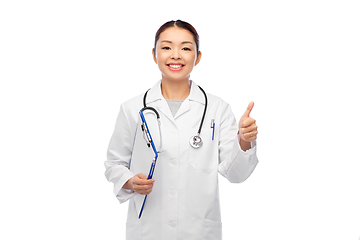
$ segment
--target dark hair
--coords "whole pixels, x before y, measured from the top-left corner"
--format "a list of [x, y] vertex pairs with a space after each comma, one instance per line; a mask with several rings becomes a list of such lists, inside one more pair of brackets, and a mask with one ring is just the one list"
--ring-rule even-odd
[[156, 33], [155, 37], [154, 52], [156, 51], [156, 44], [159, 38], [160, 34], [170, 27], [178, 27], [189, 31], [193, 36], [196, 44], [197, 54], [198, 56], [199, 54], [199, 36], [195, 28], [190, 24], [184, 21], [180, 20], [175, 20], [177, 21], [172, 20], [167, 22], [160, 27]]

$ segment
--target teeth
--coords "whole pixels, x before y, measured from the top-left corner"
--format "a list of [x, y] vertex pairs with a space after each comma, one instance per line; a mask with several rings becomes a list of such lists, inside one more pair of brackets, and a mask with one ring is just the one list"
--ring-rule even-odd
[[173, 68], [178, 68], [182, 67], [182, 65], [168, 65]]

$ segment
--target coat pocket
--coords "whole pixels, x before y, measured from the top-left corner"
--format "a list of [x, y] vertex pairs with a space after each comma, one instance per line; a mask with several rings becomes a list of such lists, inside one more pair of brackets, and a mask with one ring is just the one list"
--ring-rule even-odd
[[222, 223], [220, 222], [209, 220], [204, 220], [204, 238], [202, 239], [211, 240], [221, 240], [222, 238]]
[[189, 162], [193, 169], [198, 170], [204, 170], [209, 172], [213, 170], [216, 165], [217, 167], [218, 163], [218, 147], [215, 141], [214, 142], [210, 141], [204, 142], [203, 146], [197, 149], [193, 148], [194, 147], [189, 146]]

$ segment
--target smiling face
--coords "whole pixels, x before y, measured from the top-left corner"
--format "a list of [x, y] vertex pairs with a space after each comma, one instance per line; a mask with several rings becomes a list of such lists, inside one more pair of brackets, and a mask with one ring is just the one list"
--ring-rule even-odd
[[160, 36], [156, 44], [156, 49], [153, 53], [154, 60], [157, 64], [162, 74], [162, 80], [179, 81], [188, 81], [193, 68], [195, 66], [199, 63], [201, 56], [201, 52], [197, 55], [196, 43], [195, 43], [193, 35], [187, 30], [177, 27], [170, 27], [160, 34]]

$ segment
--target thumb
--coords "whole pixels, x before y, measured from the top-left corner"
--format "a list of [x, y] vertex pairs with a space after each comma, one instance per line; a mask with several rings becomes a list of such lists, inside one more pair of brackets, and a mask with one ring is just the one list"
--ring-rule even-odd
[[250, 114], [254, 106], [254, 102], [252, 102], [254, 101], [250, 102], [244, 114], [243, 113], [243, 117], [249, 117]]

